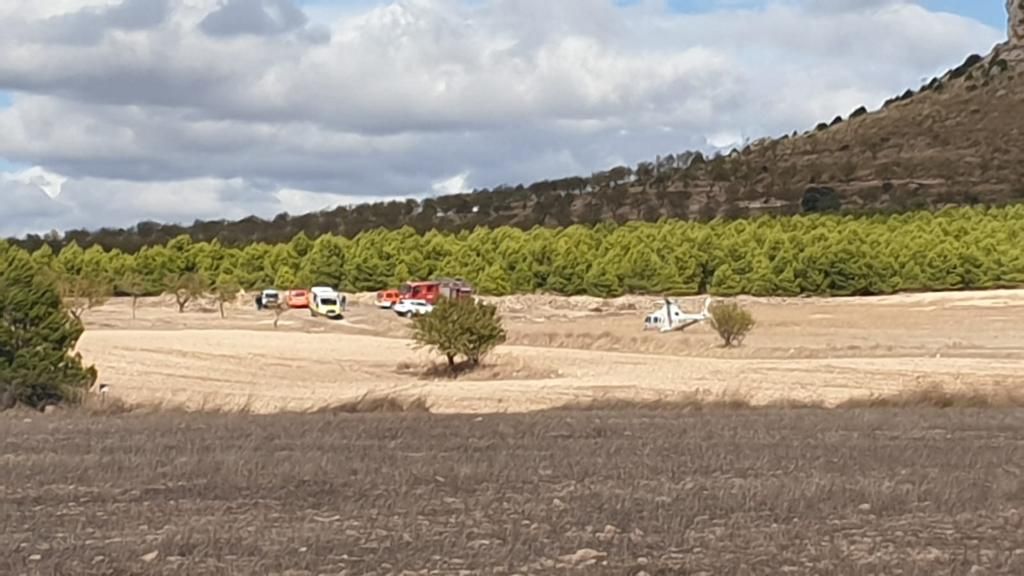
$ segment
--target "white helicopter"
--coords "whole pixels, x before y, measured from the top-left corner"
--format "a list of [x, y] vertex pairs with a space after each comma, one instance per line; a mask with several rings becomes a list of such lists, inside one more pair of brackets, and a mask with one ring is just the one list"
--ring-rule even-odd
[[711, 300], [710, 295], [705, 301], [702, 311], [697, 313], [687, 313], [666, 297], [664, 305], [659, 309], [646, 316], [644, 320], [644, 330], [658, 330], [663, 333], [683, 330], [691, 326], [705, 321], [710, 318], [710, 310]]

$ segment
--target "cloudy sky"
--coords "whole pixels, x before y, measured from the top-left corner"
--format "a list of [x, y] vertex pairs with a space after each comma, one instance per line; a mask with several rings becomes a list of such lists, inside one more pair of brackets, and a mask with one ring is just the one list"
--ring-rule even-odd
[[809, 127], [864, 104], [874, 108], [887, 98], [961, 62], [969, 52], [984, 53], [1004, 38], [1004, 0], [45, 0], [0, 0], [0, 236], [78, 227], [125, 226], [142, 219], [180, 222], [315, 210], [340, 203], [433, 194], [579, 174], [689, 149], [704, 149]]

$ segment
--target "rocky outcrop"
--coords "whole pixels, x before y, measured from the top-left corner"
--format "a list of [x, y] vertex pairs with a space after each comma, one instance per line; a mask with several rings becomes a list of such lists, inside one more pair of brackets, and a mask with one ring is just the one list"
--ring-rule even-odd
[[1011, 47], [1024, 48], [1024, 0], [1007, 0], [1007, 9], [1009, 17], [1008, 34], [1009, 44]]
[[1024, 64], [1024, 0], [1006, 0], [1008, 16], [1008, 39], [1006, 43], [999, 46], [994, 55], [995, 58], [999, 58], [1019, 64]]

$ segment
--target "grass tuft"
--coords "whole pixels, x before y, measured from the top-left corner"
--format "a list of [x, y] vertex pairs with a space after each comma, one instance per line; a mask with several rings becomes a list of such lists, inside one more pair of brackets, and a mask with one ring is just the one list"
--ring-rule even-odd
[[425, 398], [419, 397], [404, 399], [393, 396], [371, 396], [367, 394], [357, 399], [329, 405], [309, 411], [310, 414], [353, 414], [376, 413], [430, 413], [430, 407]]
[[734, 411], [753, 410], [755, 406], [746, 395], [738, 391], [726, 391], [716, 394], [709, 394], [701, 392], [690, 392], [672, 396], [652, 399], [634, 399], [607, 397], [580, 401], [573, 401], [552, 410], [558, 411], [578, 411], [589, 412], [612, 411], [682, 412], [719, 411]]
[[878, 395], [848, 400], [837, 406], [842, 409], [914, 408], [961, 409], [997, 409], [1024, 408], [1024, 394], [1005, 390], [951, 389], [938, 385], [934, 385], [887, 395]]

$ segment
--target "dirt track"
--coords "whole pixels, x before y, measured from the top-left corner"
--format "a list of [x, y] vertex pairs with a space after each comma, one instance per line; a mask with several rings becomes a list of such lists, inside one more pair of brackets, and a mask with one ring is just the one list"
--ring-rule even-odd
[[[701, 390], [711, 394], [739, 391], [757, 403], [786, 398], [834, 403], [852, 397], [929, 384], [992, 388], [1024, 385], [1024, 291], [927, 294], [863, 299], [745, 300], [760, 324], [741, 350], [721, 350], [709, 327], [697, 327], [681, 334], [644, 333], [639, 329], [643, 314], [655, 306], [655, 298], [627, 298], [606, 302], [583, 298], [513, 297], [500, 301], [511, 343], [501, 348], [489, 369], [477, 376], [452, 382], [425, 379], [415, 373], [428, 359], [405, 339], [405, 322], [357, 297], [344, 323], [311, 318], [303, 311], [288, 312], [275, 331], [271, 316], [242, 305], [231, 307], [225, 320], [210, 306], [198, 306], [181, 315], [164, 299], [141, 302], [136, 321], [131, 321], [128, 301], [116, 300], [90, 313], [80, 348], [87, 360], [96, 364], [111, 393], [131, 402], [183, 404], [193, 407], [247, 405], [258, 412], [310, 408], [355, 398], [368, 392], [426, 396], [435, 411], [517, 411], [544, 408], [575, 400], [602, 397], [654, 398]], [[686, 309], [699, 308], [699, 299], [687, 299]]]

